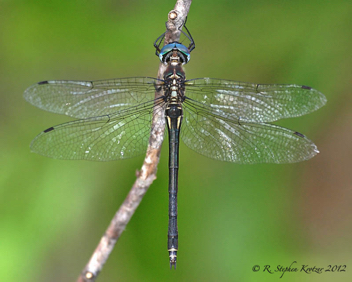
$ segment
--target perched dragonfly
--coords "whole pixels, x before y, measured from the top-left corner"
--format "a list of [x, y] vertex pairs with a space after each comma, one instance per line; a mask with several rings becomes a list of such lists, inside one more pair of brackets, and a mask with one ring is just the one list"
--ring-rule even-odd
[[[31, 142], [31, 150], [39, 154], [58, 159], [76, 159], [100, 161], [108, 161], [133, 157], [146, 151], [151, 128], [153, 115], [158, 114], [165, 119], [169, 137], [169, 212], [168, 245], [170, 268], [175, 268], [178, 248], [177, 209], [178, 176], [179, 158], [179, 137], [190, 148], [203, 155], [218, 160], [243, 164], [266, 163], [293, 163], [310, 159], [318, 153], [316, 145], [304, 135], [296, 131], [284, 128], [270, 123], [285, 118], [296, 117], [307, 114], [320, 108], [326, 103], [326, 98], [322, 93], [308, 86], [275, 84], [257, 84], [210, 78], [202, 78], [187, 80], [182, 66], [190, 61], [190, 52], [196, 47], [189, 30], [184, 26], [186, 32], [182, 32], [190, 42], [188, 47], [179, 42], [173, 42], [160, 48], [164, 38], [164, 33], [155, 42], [156, 53], [166, 68], [162, 79], [146, 77], [135, 77], [95, 81], [43, 81], [29, 87], [24, 94], [26, 100], [37, 107], [52, 112], [66, 115], [80, 119], [48, 128], [41, 133]], [[155, 91], [161, 91], [162, 95], [155, 99]]]

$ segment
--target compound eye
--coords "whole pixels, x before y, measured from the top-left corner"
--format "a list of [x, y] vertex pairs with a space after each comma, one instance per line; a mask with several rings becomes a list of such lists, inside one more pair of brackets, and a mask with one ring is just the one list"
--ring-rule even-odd
[[159, 56], [160, 61], [164, 63], [165, 63], [165, 58], [168, 53], [172, 51], [175, 46], [175, 44], [168, 44], [164, 46], [161, 50]]
[[187, 47], [181, 44], [177, 43], [176, 42], [175, 46], [179, 52], [183, 53], [185, 55], [186, 59], [187, 60], [183, 63], [187, 63], [190, 59], [190, 53]]
[[173, 51], [177, 51], [182, 59], [182, 63], [185, 64], [190, 60], [190, 53], [187, 47], [179, 43], [172, 43], [165, 45], [161, 50], [159, 56], [160, 61], [166, 64], [170, 56], [169, 54]]

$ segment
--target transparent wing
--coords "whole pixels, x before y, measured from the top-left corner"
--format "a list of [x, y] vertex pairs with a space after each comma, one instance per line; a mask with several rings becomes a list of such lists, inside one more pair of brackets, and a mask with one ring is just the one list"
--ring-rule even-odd
[[186, 96], [202, 104], [209, 105], [212, 111], [221, 115], [226, 115], [234, 119], [239, 118], [244, 121], [259, 122], [272, 122], [284, 118], [295, 117], [307, 114], [320, 108], [326, 103], [326, 99], [324, 95], [318, 91], [307, 86], [274, 84], [256, 84], [209, 78], [200, 78], [186, 81]]
[[49, 128], [37, 136], [31, 143], [31, 148], [33, 152], [46, 156], [58, 159], [79, 159], [99, 161], [108, 161], [133, 157], [146, 152], [151, 128], [151, 120], [153, 113], [153, 108], [155, 104], [155, 111], [164, 111], [164, 101], [160, 98], [154, 101], [150, 101], [128, 109], [120, 111], [116, 114], [106, 115], [73, 121]]
[[85, 118], [104, 115], [111, 114], [138, 104], [153, 100], [155, 93], [155, 85], [163, 82], [154, 78], [142, 77], [125, 78], [108, 80], [94, 81], [44, 81], [33, 85], [24, 91], [24, 98], [32, 104], [44, 110], [52, 112], [66, 115], [77, 118]]
[[186, 99], [184, 103], [184, 115], [181, 130], [181, 137], [183, 141], [188, 147], [201, 154], [214, 159], [244, 164], [265, 163], [292, 163], [310, 159], [318, 153], [317, 147], [307, 138], [303, 135], [297, 132], [271, 124], [246, 122], [229, 116], [220, 115], [214, 112], [210, 106], [205, 106], [192, 100]]

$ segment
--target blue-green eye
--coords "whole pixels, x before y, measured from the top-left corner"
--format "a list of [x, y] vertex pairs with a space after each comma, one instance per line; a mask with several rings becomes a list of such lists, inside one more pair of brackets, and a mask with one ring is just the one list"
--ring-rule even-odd
[[175, 44], [168, 44], [164, 46], [161, 50], [159, 56], [159, 57], [162, 61], [163, 56], [171, 51], [172, 51], [173, 47], [174, 49]]
[[173, 52], [171, 51], [175, 50], [185, 55], [184, 57], [185, 61], [183, 62], [184, 64], [187, 63], [190, 59], [190, 53], [187, 47], [179, 43], [170, 43], [172, 44], [168, 44], [163, 47], [160, 52], [159, 57], [160, 60], [165, 63], [168, 53]]
[[190, 57], [190, 53], [187, 47], [181, 44], [177, 43], [175, 43], [175, 47], [181, 52], [185, 55], [186, 55], [188, 59], [187, 60], [188, 63]]

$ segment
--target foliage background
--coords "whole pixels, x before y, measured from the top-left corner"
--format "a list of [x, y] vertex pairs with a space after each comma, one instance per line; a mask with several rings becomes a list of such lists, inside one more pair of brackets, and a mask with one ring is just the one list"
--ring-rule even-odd
[[[284, 281], [351, 281], [352, 223], [351, 124], [352, 6], [350, 1], [220, 1], [194, 1], [189, 14], [188, 26], [197, 43], [187, 70], [187, 78], [214, 77], [261, 83], [292, 83], [308, 85], [318, 89], [328, 97], [328, 104], [321, 110], [306, 116], [278, 123], [306, 134], [317, 144], [322, 154], [307, 162], [288, 165], [239, 165], [214, 161], [199, 155], [182, 145], [180, 158], [179, 201], [179, 228], [180, 238], [178, 270], [168, 270], [167, 239], [167, 145], [163, 147], [158, 176], [117, 244], [98, 281], [270, 281], [279, 279], [280, 273], [271, 274], [251, 271], [254, 265], [288, 266], [296, 260], [299, 268], [302, 264], [325, 268], [329, 265], [347, 265], [346, 273], [325, 272], [321, 274], [285, 273]], [[156, 76], [159, 61], [154, 55], [153, 42], [164, 30], [164, 23], [175, 1], [57, 1], [0, 1], [0, 163], [0, 276], [2, 281], [74, 281], [87, 261], [114, 214], [128, 192], [142, 163], [143, 156], [128, 160], [104, 163], [54, 160], [30, 153], [29, 142], [44, 129], [72, 119], [42, 111], [26, 103], [22, 96], [23, 91], [34, 82], [51, 79], [76, 79], [91, 80], [133, 76]]]

